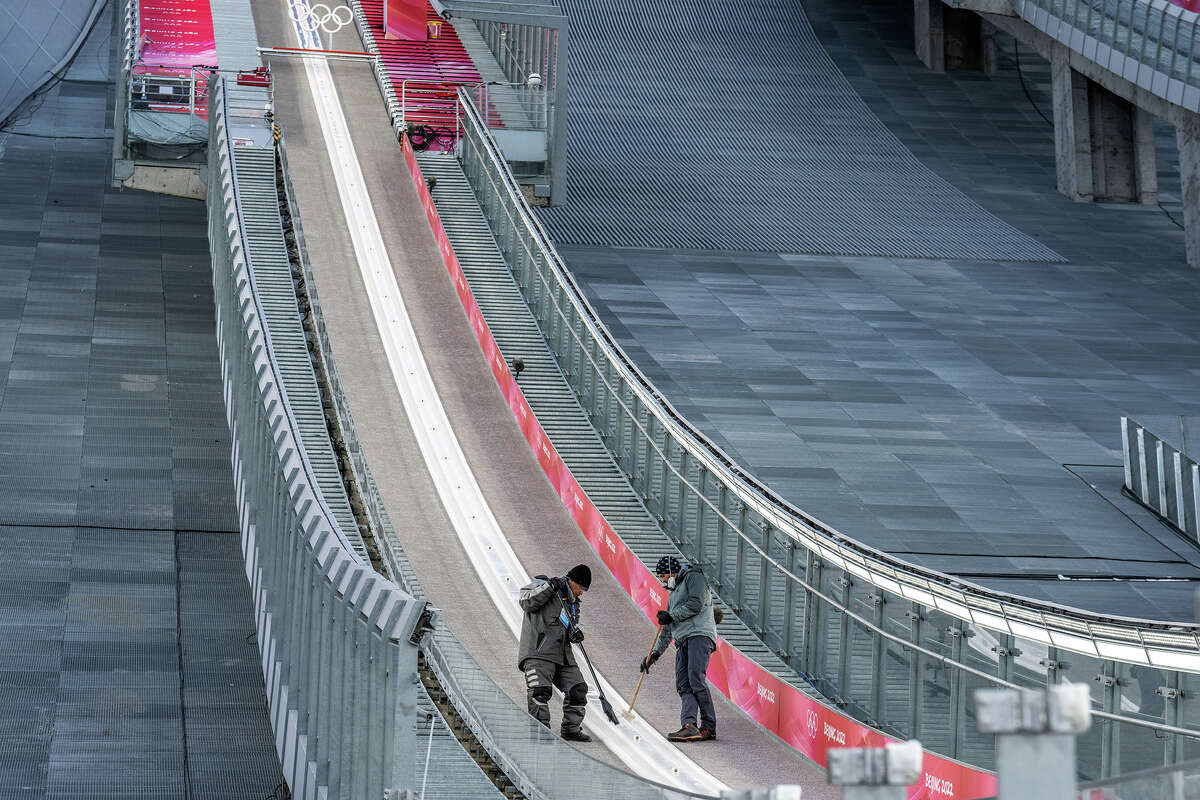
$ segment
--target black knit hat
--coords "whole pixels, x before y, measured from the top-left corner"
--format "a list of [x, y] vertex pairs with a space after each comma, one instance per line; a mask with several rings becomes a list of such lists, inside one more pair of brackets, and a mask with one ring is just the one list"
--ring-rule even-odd
[[656, 564], [655, 575], [678, 574], [681, 570], [681, 564], [677, 558], [670, 556], [662, 556]]
[[586, 564], [580, 564], [571, 568], [566, 575], [567, 579], [573, 581], [585, 590], [590, 588], [591, 580], [591, 570]]

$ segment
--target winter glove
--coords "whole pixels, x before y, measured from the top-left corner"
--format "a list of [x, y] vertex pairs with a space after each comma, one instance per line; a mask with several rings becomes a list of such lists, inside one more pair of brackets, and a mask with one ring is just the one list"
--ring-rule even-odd
[[651, 653], [650, 655], [643, 659], [640, 665], [640, 672], [647, 673], [660, 657], [660, 653]]
[[573, 626], [570, 630], [569, 635], [569, 641], [576, 644], [582, 643], [584, 640], [584, 633], [581, 628], [577, 626]]
[[661, 625], [669, 625], [675, 622], [674, 618], [665, 610], [659, 610], [657, 613], [657, 622]]

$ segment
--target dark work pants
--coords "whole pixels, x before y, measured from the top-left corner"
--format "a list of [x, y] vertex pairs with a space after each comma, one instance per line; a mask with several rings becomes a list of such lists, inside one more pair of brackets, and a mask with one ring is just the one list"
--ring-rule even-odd
[[710, 658], [715, 649], [715, 645], [707, 636], [697, 635], [688, 638], [682, 643], [677, 643], [675, 664], [676, 682], [676, 689], [682, 700], [681, 713], [681, 723], [685, 725], [690, 722], [695, 724], [699, 712], [699, 729], [716, 732], [715, 712], [706, 678], [706, 674]]
[[557, 687], [564, 695], [561, 731], [574, 732], [579, 730], [584, 719], [588, 687], [579, 668], [574, 665], [559, 665], [545, 660], [531, 658], [525, 660], [524, 669], [527, 687], [528, 712], [546, 727], [550, 726], [549, 702], [552, 696], [552, 687]]

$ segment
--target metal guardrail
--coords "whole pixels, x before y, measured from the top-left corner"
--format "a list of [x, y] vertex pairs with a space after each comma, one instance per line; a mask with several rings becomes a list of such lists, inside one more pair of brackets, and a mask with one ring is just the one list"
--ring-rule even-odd
[[122, 63], [125, 73], [129, 73], [137, 56], [141, 38], [140, 17], [139, 13], [138, 0], [125, 0], [121, 7], [121, 11], [123, 18], [121, 26], [122, 36]]
[[533, 85], [526, 83], [482, 83], [469, 87], [473, 101], [484, 117], [484, 122], [489, 128], [498, 126], [506, 129], [547, 131], [549, 125], [550, 113], [550, 96], [540, 83]]
[[1127, 417], [1122, 417], [1121, 423], [1126, 489], [1145, 505], [1153, 510], [1179, 530], [1194, 539], [1200, 539], [1200, 464], [1150, 432], [1143, 426]]
[[965, 700], [970, 689], [991, 684], [1035, 687], [1060, 682], [1087, 683], [1092, 689], [1094, 711], [1106, 720], [1081, 742], [1083, 775], [1094, 778], [1125, 769], [1182, 758], [1179, 734], [1193, 736], [1200, 718], [1200, 680], [1195, 627], [1102, 617], [998, 593], [911, 565], [860, 545], [784, 502], [730, 460], [683, 419], [625, 356], [588, 304], [521, 195], [469, 98], [459, 95], [464, 107], [460, 158], [501, 249], [566, 378], [632, 485], [686, 557], [703, 566], [721, 595], [776, 652], [851, 715], [898, 737], [919, 738], [928, 749], [986, 767], [993, 757], [990, 739], [975, 732]]
[[208, 205], [218, 340], [227, 415], [233, 441], [232, 461], [246, 567], [254, 601], [256, 628], [277, 750], [289, 788], [297, 796], [383, 798], [386, 791], [414, 788], [417, 642], [431, 619], [428, 607], [376, 573], [356, 555], [322, 497], [312, 466], [308, 462], [281, 373], [288, 368], [277, 357], [252, 262], [257, 232], [279, 226], [271, 129], [261, 115], [268, 94], [262, 89], [231, 89], [221, 79], [213, 84], [209, 147]]
[[1152, 94], [1192, 111], [1200, 111], [1200, 65], [1197, 61], [1197, 38], [1200, 16], [1165, 0], [1014, 0], [1013, 4], [1022, 19], [1074, 51]]
[[184, 67], [144, 64], [139, 62], [134, 64], [128, 76], [128, 88], [127, 107], [133, 111], [147, 110], [186, 113], [193, 117], [198, 114], [207, 114], [207, 92], [209, 82], [216, 69], [202, 66]]

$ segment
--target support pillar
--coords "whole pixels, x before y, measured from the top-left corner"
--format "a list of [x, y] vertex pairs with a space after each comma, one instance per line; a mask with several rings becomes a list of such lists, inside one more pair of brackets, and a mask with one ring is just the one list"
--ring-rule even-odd
[[[984, 23], [978, 14], [963, 9], [944, 6], [941, 0], [914, 0], [914, 44], [917, 57], [929, 69], [936, 72], [959, 69], [985, 70], [987, 65], [987, 44], [983, 35]], [[992, 43], [994, 61], [994, 39]]]
[[[1200, 124], [1177, 127], [1177, 144], [1178, 144], [1185, 241], [1187, 261], [1194, 268], [1200, 269]], [[1200, 616], [1200, 592], [1198, 591], [1196, 605]]]
[[981, 58], [980, 68], [987, 76], [994, 76], [998, 74], [999, 66], [997, 42], [997, 31], [996, 27], [981, 19]]
[[1078, 73], [1070, 66], [1071, 52], [1064, 46], [1055, 44], [1051, 56], [1057, 186], [1059, 191], [1074, 200], [1082, 202], [1088, 201], [1157, 203], [1156, 157], [1153, 130], [1153, 116]]

